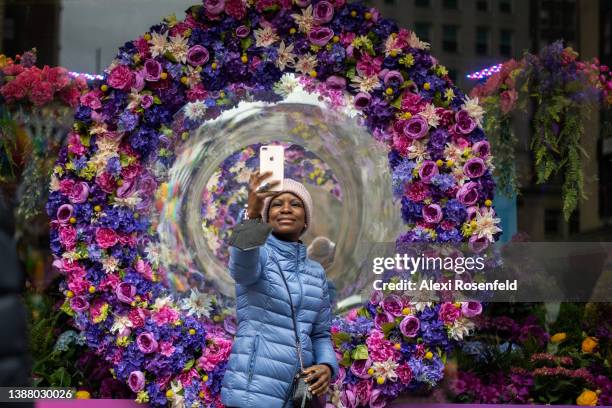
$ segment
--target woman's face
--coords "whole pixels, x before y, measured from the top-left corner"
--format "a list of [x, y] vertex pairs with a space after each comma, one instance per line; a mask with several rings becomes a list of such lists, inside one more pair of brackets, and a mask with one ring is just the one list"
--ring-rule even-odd
[[291, 193], [282, 193], [272, 199], [270, 205], [268, 216], [268, 222], [272, 227], [275, 233], [297, 241], [305, 227], [305, 210], [303, 202], [296, 196]]

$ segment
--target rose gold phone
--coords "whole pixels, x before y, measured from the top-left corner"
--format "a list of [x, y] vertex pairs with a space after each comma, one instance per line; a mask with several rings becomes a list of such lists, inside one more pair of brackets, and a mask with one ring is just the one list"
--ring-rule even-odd
[[284, 147], [280, 145], [268, 145], [260, 147], [260, 174], [270, 171], [273, 175], [264, 181], [271, 183], [278, 180], [279, 184], [270, 188], [270, 191], [282, 191], [282, 183], [284, 176]]

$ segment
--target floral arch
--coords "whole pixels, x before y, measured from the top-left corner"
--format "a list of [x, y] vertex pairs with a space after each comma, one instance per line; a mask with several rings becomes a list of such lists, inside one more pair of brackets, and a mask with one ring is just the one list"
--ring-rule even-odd
[[[395, 200], [400, 200], [407, 231], [397, 238], [401, 242], [493, 242], [499, 233], [492, 205], [494, 186], [489, 145], [480, 125], [483, 110], [453, 85], [444, 68], [427, 52], [429, 47], [412, 33], [381, 17], [376, 9], [339, 0], [208, 0], [189, 9], [184, 20], [166, 19], [132, 42], [126, 43], [106, 71], [104, 80], [81, 98], [72, 132], [54, 170], [47, 211], [52, 220], [51, 244], [56, 266], [66, 277], [61, 287], [67, 297], [62, 310], [71, 315], [90, 347], [113, 366], [112, 374], [129, 385], [141, 403], [222, 407], [219, 392], [233, 333], [231, 319], [217, 302], [205, 300], [196, 291], [183, 300], [170, 297], [155, 251], [154, 196], [174, 160], [173, 151], [193, 129], [243, 101], [281, 101], [285, 73], [295, 73], [306, 90], [320, 94], [332, 107], [347, 104], [357, 109], [373, 137], [387, 146]], [[342, 368], [329, 397], [334, 406], [383, 406], [401, 392], [433, 386], [442, 378], [446, 354], [473, 326], [470, 319], [481, 311], [479, 303], [420, 305], [402, 297], [376, 292], [363, 307], [335, 320], [331, 331]]]

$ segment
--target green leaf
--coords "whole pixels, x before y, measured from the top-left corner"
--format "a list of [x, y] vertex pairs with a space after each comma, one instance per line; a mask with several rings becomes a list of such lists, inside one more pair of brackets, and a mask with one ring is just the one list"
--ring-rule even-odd
[[55, 387], [66, 387], [70, 386], [72, 381], [71, 377], [69, 373], [65, 367], [59, 367], [53, 372], [49, 378], [50, 386]]
[[352, 363], [349, 351], [345, 351], [342, 359], [339, 363], [341, 365], [346, 367], [350, 367]]
[[190, 359], [192, 360], [187, 361], [183, 369], [183, 371], [187, 371], [191, 369], [194, 365], [195, 363], [195, 359]]
[[253, 40], [252, 42], [252, 38], [248, 37], [246, 38], [241, 40], [241, 46], [243, 50], [246, 50], [251, 47]]
[[364, 360], [368, 359], [369, 353], [368, 355], [368, 350], [366, 346], [362, 344], [360, 344], [353, 350], [352, 355], [352, 359], [355, 360]]

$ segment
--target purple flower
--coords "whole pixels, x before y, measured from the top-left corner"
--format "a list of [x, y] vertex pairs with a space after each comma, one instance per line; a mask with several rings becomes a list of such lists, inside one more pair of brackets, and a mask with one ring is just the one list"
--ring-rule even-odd
[[442, 219], [443, 213], [441, 207], [437, 204], [429, 204], [431, 205], [424, 206], [422, 210], [422, 214], [425, 221], [429, 223], [439, 223]]
[[116, 288], [115, 292], [119, 301], [130, 304], [134, 299], [136, 292], [136, 287], [126, 282], [121, 282]]
[[154, 102], [154, 98], [150, 95], [146, 94], [141, 97], [141, 107], [145, 109], [149, 108], [153, 103]]
[[364, 360], [356, 360], [350, 365], [350, 370], [355, 376], [359, 378], [366, 379], [371, 376], [367, 373], [372, 364], [372, 362], [369, 358]]
[[387, 86], [397, 86], [401, 85], [404, 81], [404, 79], [402, 75], [399, 71], [393, 70], [391, 70], [386, 73], [383, 80], [386, 87]]
[[416, 316], [412, 315], [407, 315], [401, 322], [399, 326], [400, 330], [404, 336], [409, 337], [415, 337], [417, 334], [420, 327], [420, 321]]
[[468, 182], [463, 185], [457, 192], [456, 197], [459, 201], [461, 203], [465, 205], [472, 205], [476, 203], [479, 197], [477, 189], [478, 184], [474, 182]]
[[426, 136], [429, 129], [429, 126], [427, 122], [421, 115], [415, 115], [406, 122], [403, 128], [403, 134], [408, 138], [412, 140], [417, 140], [422, 138]]
[[204, 65], [209, 59], [209, 52], [204, 46], [200, 45], [195, 45], [188, 50], [187, 56], [187, 60], [191, 65], [196, 66]]
[[87, 199], [89, 195], [89, 186], [87, 182], [79, 182], [74, 184], [69, 196], [69, 200], [73, 203], [78, 203], [76, 204], [84, 203]]
[[334, 12], [334, 8], [332, 4], [327, 1], [323, 0], [316, 4], [313, 11], [313, 15], [316, 23], [321, 25], [330, 22], [333, 18]]
[[89, 305], [88, 301], [83, 297], [81, 296], [76, 296], [70, 299], [70, 306], [73, 310], [77, 312], [81, 312], [88, 309]]
[[129, 375], [128, 380], [128, 384], [131, 390], [136, 393], [137, 392], [141, 391], [144, 387], [145, 383], [145, 378], [144, 374], [140, 371], [132, 371]]
[[422, 164], [419, 170], [419, 175], [422, 181], [427, 184], [431, 183], [433, 177], [439, 174], [438, 168], [435, 162], [429, 160], [425, 160]]
[[480, 253], [485, 250], [489, 246], [489, 242], [488, 238], [484, 236], [483, 237], [479, 237], [476, 235], [474, 235], [470, 237], [469, 242], [469, 248], [476, 253]]
[[475, 178], [479, 177], [483, 175], [486, 169], [484, 161], [480, 157], [470, 159], [464, 164], [463, 169], [464, 174], [470, 178]]
[[306, 8], [307, 6], [311, 4], [311, 0], [295, 0], [295, 2], [298, 6], [302, 8]]
[[479, 156], [483, 158], [487, 158], [490, 154], [490, 144], [485, 140], [483, 140], [476, 143], [472, 146], [472, 151]]
[[151, 353], [157, 351], [158, 344], [151, 332], [145, 332], [138, 335], [136, 341], [137, 345], [140, 351], [146, 354]]
[[69, 204], [62, 204], [58, 209], [56, 214], [58, 221], [62, 224], [68, 224], [71, 217], [72, 217], [73, 213], [73, 206]]
[[144, 75], [145, 80], [153, 82], [154, 81], [158, 81], [160, 78], [162, 70], [161, 64], [157, 61], [153, 59], [147, 59], [144, 65], [145, 77]]
[[366, 108], [370, 104], [371, 98], [371, 97], [368, 93], [360, 92], [355, 97], [354, 101], [355, 107], [357, 110], [361, 110]]
[[384, 294], [380, 291], [376, 290], [372, 292], [370, 296], [370, 303], [371, 303], [375, 306], [377, 306], [383, 299]]
[[455, 125], [458, 132], [464, 134], [468, 134], [472, 132], [476, 127], [476, 123], [471, 117], [467, 111], [461, 110], [455, 114], [456, 125]]
[[382, 305], [383, 310], [388, 313], [394, 316], [402, 316], [402, 301], [400, 297], [396, 295], [389, 295], [383, 300]]
[[224, 9], [225, 5], [225, 0], [204, 0], [204, 7], [206, 11], [207, 14], [211, 16], [216, 16], [222, 13]]
[[244, 25], [240, 25], [242, 26], [237, 27], [235, 31], [237, 37], [240, 38], [246, 38], [250, 33], [250, 28]]
[[382, 330], [382, 326], [385, 324], [394, 322], [394, 317], [390, 314], [386, 312], [381, 312], [383, 313], [377, 313], [374, 320], [375, 326], [377, 328], [381, 330]]
[[313, 27], [308, 35], [309, 40], [314, 44], [319, 46], [323, 46], [327, 44], [332, 38], [334, 34], [333, 30], [327, 27]]
[[328, 77], [326, 81], [326, 85], [331, 89], [333, 90], [337, 90], [341, 91], [346, 89], [346, 79], [338, 76], [333, 75], [329, 77]]
[[463, 315], [467, 317], [474, 317], [482, 313], [482, 306], [480, 302], [476, 301], [469, 301], [467, 302], [462, 302], [461, 309]]

